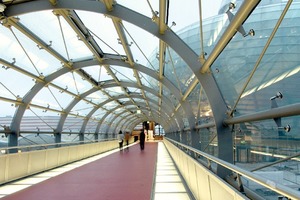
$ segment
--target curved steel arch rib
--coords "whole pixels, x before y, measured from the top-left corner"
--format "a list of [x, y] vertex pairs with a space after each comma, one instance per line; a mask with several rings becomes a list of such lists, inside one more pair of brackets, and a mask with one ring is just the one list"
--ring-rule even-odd
[[[77, 103], [85, 97], [99, 90], [100, 89], [94, 88], [90, 89], [92, 90], [87, 91], [79, 96], [79, 97], [74, 99], [67, 107], [65, 110], [65, 113], [61, 115], [61, 118], [57, 127], [56, 132], [61, 132], [63, 128], [63, 125], [68, 115], [68, 114]], [[122, 98], [128, 98], [128, 97], [124, 95], [119, 95], [121, 96], [114, 97], [114, 99], [109, 99], [97, 105], [95, 105], [95, 108], [91, 110], [91, 112], [87, 114], [86, 118], [82, 126], [81, 131], [83, 133], [88, 122], [88, 121], [96, 111], [100, 108], [104, 106], [108, 103]], [[122, 82], [122, 85], [132, 87], [138, 88], [140, 87], [136, 84], [131, 82]], [[115, 87], [119, 85], [116, 83], [109, 83], [103, 85], [102, 88], [106, 88]], [[155, 91], [150, 88], [143, 86], [143, 90], [153, 94], [154, 95], [158, 95]], [[168, 105], [172, 105], [170, 100], [164, 97], [163, 96], [164, 101], [169, 103], [168, 104]], [[133, 94], [132, 97], [137, 98], [143, 98], [139, 95], [137, 95]], [[149, 99], [148, 101], [152, 102], [153, 104], [157, 103], [153, 100]], [[178, 116], [176, 116], [179, 122], [181, 118]], [[112, 113], [111, 109], [110, 111], [106, 112], [109, 114]], [[171, 112], [167, 113], [170, 117]], [[168, 110], [172, 109], [170, 106]], [[163, 122], [160, 123], [164, 124]], [[167, 111], [167, 110], [168, 109], [164, 110]]]
[[[167, 43], [169, 43], [167, 39], [170, 37], [171, 41], [177, 35], [171, 31], [168, 31], [163, 35], [157, 33], [157, 25], [153, 23], [151, 19], [133, 11], [127, 8], [125, 8], [119, 5], [115, 5], [112, 12], [107, 12], [106, 7], [102, 3], [91, 1], [78, 1], [74, 0], [73, 2], [61, 0], [53, 8], [48, 2], [44, 1], [32, 1], [12, 6], [7, 9], [6, 13], [8, 17], [36, 11], [58, 9], [73, 9], [84, 10], [101, 13], [106, 15], [110, 15], [130, 22], [151, 33]], [[188, 107], [188, 103], [182, 101], [182, 106], [183, 106], [186, 114], [189, 115], [187, 118], [190, 124], [190, 126], [194, 125], [194, 118], [186, 108]], [[186, 47], [185, 43], [180, 40], [179, 44], [184, 45]], [[177, 48], [173, 49], [177, 52], [179, 51]], [[170, 33], [173, 38], [169, 36], [165, 36], [170, 34]], [[188, 47], [189, 52], [193, 51]], [[187, 53], [187, 52], [181, 51], [183, 53]], [[174, 42], [178, 44], [178, 41]], [[196, 57], [198, 55], [194, 54]], [[173, 46], [169, 44], [169, 46]]]
[[[156, 116], [156, 120], [152, 120], [160, 123], [163, 125], [164, 128], [167, 123], [167, 121], [162, 118], [158, 118], [158, 115], [154, 115]], [[140, 96], [142, 95], [136, 94], [131, 94], [131, 97], [133, 98], [144, 99]], [[157, 102], [151, 99], [148, 99], [148, 102], [152, 103], [154, 107], [151, 108], [155, 108], [156, 105], [157, 107]], [[121, 115], [127, 111], [124, 111], [120, 113], [115, 116], [112, 120], [113, 121], [117, 120], [117, 118]], [[128, 98], [126, 95], [119, 95], [121, 96], [116, 97], [117, 99]], [[126, 117], [122, 118], [124, 119], [120, 119], [120, 122], [125, 120]], [[170, 112], [171, 109], [170, 108], [165, 108], [166, 110], [169, 109]], [[152, 119], [154, 117], [149, 117], [149, 119], [151, 118], [151, 121]], [[156, 112], [158, 112], [158, 109], [155, 109]], [[143, 109], [146, 111], [147, 111], [147, 109]], [[160, 119], [158, 122], [157, 119]], [[116, 132], [116, 130], [112, 131], [115, 132]], [[116, 129], [119, 127], [114, 128]]]
[[[123, 60], [118, 58], [112, 57], [109, 55], [104, 55], [104, 59], [101, 64], [104, 65], [115, 65], [121, 67], [132, 69], [134, 69], [147, 75], [160, 82], [165, 86], [173, 93], [176, 98], [180, 100], [182, 96], [179, 89], [173, 85], [171, 81], [166, 78], [162, 80], [160, 79], [158, 74], [157, 72], [146, 67], [142, 65], [136, 63], [132, 66], [131, 66], [126, 62]], [[194, 124], [194, 117], [192, 113], [193, 113], [190, 105], [188, 102], [184, 101], [185, 102], [181, 102], [183, 109], [190, 124]], [[91, 59], [89, 60], [79, 61], [74, 63], [74, 69], [95, 65], [99, 64], [97, 60], [95, 59]], [[166, 96], [162, 97], [157, 96], [163, 100], [168, 99], [167, 103], [168, 102], [172, 102]], [[178, 110], [174, 109], [174, 112], [175, 116], [178, 116]], [[131, 86], [125, 85], [121, 85], [127, 87], [133, 87]], [[180, 123], [181, 127], [182, 128], [183, 128], [183, 124]]]
[[[167, 119], [168, 117], [169, 116], [165, 113], [164, 112], [162, 113], [158, 111], [158, 108], [154, 108], [154, 111], [158, 113], [156, 116], [157, 117], [159, 117], [159, 113], [163, 115], [163, 116], [160, 117], [164, 119]], [[122, 106], [120, 105], [113, 109], [102, 118], [104, 121], [105, 119], [108, 115], [109, 115], [113, 113], [113, 111], [121, 107]], [[143, 103], [139, 103], [137, 104], [142, 106], [141, 107], [140, 109], [146, 112], [147, 111], [149, 111], [145, 108], [146, 106], [147, 105]], [[155, 118], [151, 117], [143, 117], [144, 121], [148, 120], [149, 119], [154, 120], [155, 122]], [[126, 102], [123, 106], [125, 106], [134, 105], [134, 104], [130, 102]], [[165, 126], [169, 123], [165, 120], [161, 120], [162, 125], [166, 125]], [[108, 127], [106, 131], [107, 132], [109, 131], [110, 127]], [[123, 121], [125, 119], [124, 117]]]

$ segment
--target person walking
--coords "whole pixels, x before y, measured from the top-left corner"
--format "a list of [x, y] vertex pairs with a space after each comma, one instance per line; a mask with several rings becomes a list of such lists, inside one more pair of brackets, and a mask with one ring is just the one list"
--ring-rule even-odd
[[121, 130], [120, 129], [118, 136], [119, 147], [120, 151], [123, 150], [123, 144], [124, 136]]
[[128, 131], [126, 131], [125, 135], [126, 149], [129, 150], [129, 143], [130, 135]]
[[144, 150], [145, 138], [145, 134], [143, 129], [140, 133], [140, 139], [139, 137], [140, 141], [140, 146], [141, 150]]

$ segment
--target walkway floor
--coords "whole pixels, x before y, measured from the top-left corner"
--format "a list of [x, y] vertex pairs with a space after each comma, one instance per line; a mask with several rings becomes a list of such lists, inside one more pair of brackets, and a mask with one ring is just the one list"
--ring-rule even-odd
[[82, 166], [73, 170], [64, 173], [58, 176], [54, 177], [28, 188], [3, 198], [6, 200], [42, 200], [55, 200], [53, 199], [62, 200], [98, 200], [100, 199], [105, 200], [144, 199], [150, 199], [152, 190], [157, 152], [157, 143], [148, 143], [143, 151], [140, 150], [138, 145], [134, 145], [127, 150], [116, 152], [111, 155]]
[[45, 200], [62, 199], [66, 200], [70, 199], [74, 200], [79, 199], [92, 200], [97, 199], [106, 200], [133, 199], [146, 200], [150, 199], [157, 200], [169, 199], [176, 200], [190, 200], [189, 194], [183, 184], [174, 164], [162, 142], [147, 142], [145, 145], [145, 150], [141, 151], [138, 144], [131, 145], [128, 151], [124, 149], [123, 151], [116, 150], [99, 155], [55, 169], [21, 180], [0, 187], [0, 198], [7, 200], [34, 200], [41, 199]]

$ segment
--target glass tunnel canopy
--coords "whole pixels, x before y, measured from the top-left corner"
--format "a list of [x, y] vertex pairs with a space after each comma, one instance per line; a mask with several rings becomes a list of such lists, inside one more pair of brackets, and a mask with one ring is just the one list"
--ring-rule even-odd
[[[29, 1], [2, 1], [0, 36], [1, 40], [0, 77], [0, 129], [2, 133], [9, 131], [15, 133], [34, 133], [38, 132], [57, 133], [114, 134], [120, 130], [131, 131], [143, 121], [154, 121], [162, 126], [166, 133], [215, 127], [215, 131], [208, 131], [210, 135], [219, 132], [220, 124], [234, 125], [245, 131], [245, 135], [257, 133], [255, 122], [259, 121], [263, 129], [273, 130], [272, 134], [287, 123], [292, 127], [290, 135], [297, 139], [300, 135], [292, 130], [299, 127], [299, 58], [300, 34], [299, 13], [300, 1], [250, 1], [234, 1], [236, 9], [229, 9], [229, 0], [217, 1], [220, 6], [215, 9], [216, 3], [203, 2], [202, 8], [196, 0], [189, 4], [165, 1], [91, 1], [41, 0]], [[275, 116], [270, 108], [284, 111], [282, 116]], [[288, 117], [278, 123], [274, 118]]]

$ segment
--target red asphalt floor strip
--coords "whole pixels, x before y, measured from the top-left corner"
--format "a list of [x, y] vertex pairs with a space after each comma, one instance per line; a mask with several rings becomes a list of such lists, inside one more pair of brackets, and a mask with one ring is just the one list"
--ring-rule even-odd
[[145, 148], [142, 152], [138, 144], [131, 146], [128, 151], [124, 149], [123, 151], [117, 152], [110, 155], [54, 177], [3, 198], [3, 200], [150, 200], [153, 187], [154, 175], [157, 158], [157, 142], [145, 143]]

